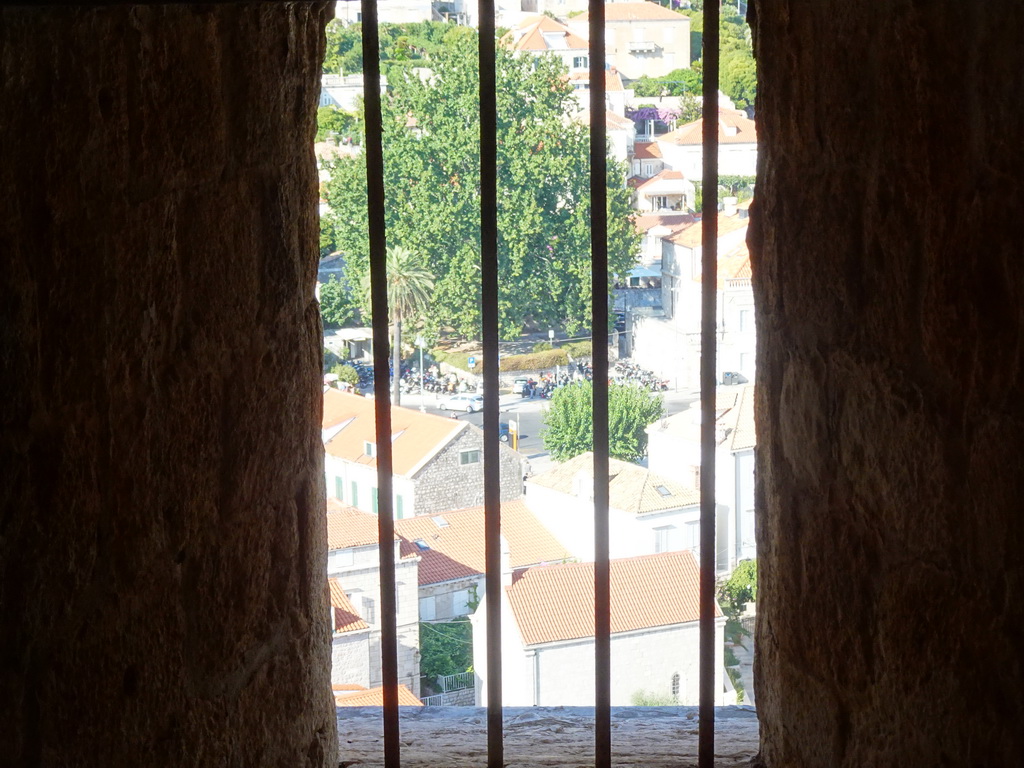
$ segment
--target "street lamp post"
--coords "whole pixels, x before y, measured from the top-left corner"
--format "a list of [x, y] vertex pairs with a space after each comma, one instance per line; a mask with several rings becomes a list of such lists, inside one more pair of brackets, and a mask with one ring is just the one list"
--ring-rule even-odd
[[419, 349], [419, 362], [421, 386], [420, 389], [420, 398], [421, 402], [420, 407], [420, 411], [425, 413], [424, 394], [424, 379], [423, 356], [423, 349], [426, 342], [422, 335], [417, 335], [415, 342], [416, 345]]

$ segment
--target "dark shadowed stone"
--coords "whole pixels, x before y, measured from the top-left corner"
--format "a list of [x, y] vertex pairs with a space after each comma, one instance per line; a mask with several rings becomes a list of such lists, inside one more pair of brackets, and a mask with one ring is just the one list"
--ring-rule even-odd
[[186, 766], [331, 765], [336, 749], [329, 692], [319, 383], [320, 325], [313, 290], [317, 257], [316, 178], [312, 149], [326, 3], [250, 4], [0, 10], [0, 189], [0, 473], [0, 763], [7, 765]]
[[888, 3], [760, 1], [755, 39], [761, 82], [758, 99], [759, 175], [751, 239], [758, 337], [758, 681], [763, 757], [769, 768], [971, 765], [1016, 766], [1024, 753], [1024, 669], [1021, 664], [1024, 524], [1024, 379], [1024, 307], [1022, 161], [1024, 58], [1022, 5], [1010, 0], [968, 5], [952, 1]]

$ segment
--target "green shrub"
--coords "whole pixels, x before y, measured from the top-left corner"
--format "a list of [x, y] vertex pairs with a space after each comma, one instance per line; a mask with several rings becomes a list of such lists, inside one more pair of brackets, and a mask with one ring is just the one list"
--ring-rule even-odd
[[532, 350], [535, 353], [543, 352], [549, 350], [553, 349], [553, 345], [547, 341], [541, 341], [534, 344]]
[[636, 706], [674, 706], [678, 705], [678, 698], [669, 694], [661, 694], [640, 689], [632, 694], [630, 698], [631, 705]]
[[358, 372], [353, 366], [346, 364], [339, 364], [333, 367], [332, 373], [338, 376], [339, 381], [348, 383], [354, 387], [358, 385], [359, 381], [359, 376]]
[[593, 353], [592, 350], [592, 342], [588, 340], [574, 342], [563, 343], [562, 348], [566, 350], [567, 354], [571, 357], [575, 359], [587, 357], [591, 357]]
[[499, 370], [503, 372], [526, 371], [553, 369], [557, 366], [564, 366], [568, 364], [568, 355], [565, 349], [560, 348], [520, 355], [502, 357], [499, 364]]
[[436, 623], [420, 622], [421, 675], [433, 686], [440, 676], [462, 673], [472, 669], [472, 629], [468, 618], [444, 623]]

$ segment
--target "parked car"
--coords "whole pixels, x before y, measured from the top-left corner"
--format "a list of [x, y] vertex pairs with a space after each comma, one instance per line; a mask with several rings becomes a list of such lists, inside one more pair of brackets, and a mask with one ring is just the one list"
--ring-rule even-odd
[[508, 443], [510, 439], [510, 433], [509, 426], [508, 422], [499, 422], [499, 441]]
[[483, 396], [478, 394], [468, 393], [461, 393], [448, 396], [441, 399], [439, 403], [439, 408], [443, 410], [454, 411], [463, 411], [467, 413], [473, 413], [482, 410], [483, 406]]
[[517, 394], [522, 395], [524, 390], [528, 385], [528, 379], [525, 377], [519, 377], [521, 378], [516, 378], [513, 382], [511, 390], [512, 394]]
[[722, 385], [734, 385], [745, 384], [749, 381], [742, 373], [736, 372], [724, 372], [722, 375]]

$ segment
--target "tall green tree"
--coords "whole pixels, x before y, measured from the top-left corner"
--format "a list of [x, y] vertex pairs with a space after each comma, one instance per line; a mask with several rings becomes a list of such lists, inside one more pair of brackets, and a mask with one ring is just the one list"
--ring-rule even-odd
[[[663, 398], [631, 384], [610, 384], [609, 389], [609, 456], [633, 463], [642, 459], [647, 449], [646, 427], [664, 416]], [[561, 388], [556, 391], [544, 416], [544, 422], [547, 428], [543, 438], [545, 446], [556, 460], [564, 461], [593, 449], [592, 413], [593, 409], [593, 388], [591, 383], [585, 382]]]
[[[501, 338], [515, 338], [529, 319], [542, 324], [563, 323], [570, 334], [588, 326], [590, 311], [590, 210], [587, 127], [564, 118], [574, 110], [573, 93], [563, 65], [552, 57], [515, 57], [502, 48], [497, 55], [498, 131], [498, 212], [501, 289], [498, 302]], [[427, 317], [431, 327], [450, 326], [469, 337], [480, 334], [480, 257], [479, 84], [475, 33], [456, 27], [445, 34], [444, 44], [431, 59], [429, 78], [410, 73], [390, 80], [390, 92], [383, 105], [387, 240], [426, 255], [436, 285]], [[325, 237], [344, 253], [356, 279], [367, 271], [365, 160], [340, 158], [326, 187], [326, 198], [333, 212], [324, 219]], [[632, 225], [624, 168], [608, 163], [609, 265], [613, 280], [633, 267], [639, 239]]]
[[[386, 253], [388, 307], [393, 328], [392, 361], [393, 368], [392, 389], [393, 405], [400, 405], [400, 391], [402, 328], [403, 321], [420, 319], [429, 306], [434, 285], [434, 279], [423, 255], [401, 246], [388, 246]], [[365, 303], [369, 305], [369, 272], [364, 273], [361, 287]]]

